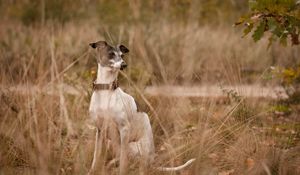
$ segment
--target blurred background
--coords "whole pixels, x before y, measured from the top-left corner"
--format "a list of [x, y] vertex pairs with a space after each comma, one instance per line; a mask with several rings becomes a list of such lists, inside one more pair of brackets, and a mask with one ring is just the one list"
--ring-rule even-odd
[[[265, 40], [256, 44], [248, 38], [242, 39], [243, 35], [239, 27], [233, 27], [234, 22], [238, 20], [240, 16], [248, 11], [248, 1], [222, 0], [203, 1], [199, 0], [151, 1], [107, 1], [103, 0], [99, 1], [78, 0], [74, 1], [63, 0], [19, 1], [9, 1], [0, 2], [1, 24], [1, 42], [2, 54], [1, 65], [7, 65], [17, 59], [18, 64], [6, 66], [2, 70], [2, 74], [9, 72], [15, 72], [8, 83], [22, 81], [24, 71], [18, 66], [24, 61], [30, 61], [30, 56], [43, 56], [39, 60], [50, 60], [52, 51], [56, 61], [60, 63], [57, 69], [61, 69], [85, 52], [90, 42], [101, 40], [105, 40], [112, 44], [122, 43], [128, 46], [131, 51], [128, 61], [130, 66], [128, 73], [136, 81], [142, 77], [141, 83], [152, 84], [159, 84], [163, 83], [176, 84], [215, 83], [220, 82], [225, 83], [250, 83], [258, 80], [254, 77], [260, 76], [263, 71], [270, 66], [279, 65], [287, 66], [295, 64], [299, 54], [299, 47], [290, 47], [272, 46], [269, 50]], [[78, 68], [70, 72], [82, 73], [95, 65], [92, 59], [83, 58], [79, 63]], [[27, 72], [26, 81], [38, 80], [35, 76], [43, 73], [39, 72], [43, 65], [39, 64], [40, 68]], [[222, 72], [233, 71], [230, 77]], [[81, 67], [82, 63], [89, 67]], [[46, 81], [49, 74], [44, 75]], [[31, 64], [37, 64], [36, 60]], [[11, 59], [2, 59], [6, 57]], [[77, 70], [81, 68], [85, 70]]]
[[[141, 110], [149, 114], [154, 133], [156, 149], [160, 156], [156, 158], [156, 166], [163, 166], [177, 165], [194, 156], [198, 159], [192, 167], [177, 174], [279, 174], [300, 172], [297, 158], [290, 156], [299, 153], [299, 109], [298, 105], [300, 95], [292, 102], [280, 99], [276, 91], [272, 98], [256, 97], [246, 98], [242, 93], [250, 86], [258, 87], [253, 91], [262, 91], [262, 87], [266, 87], [268, 91], [282, 86], [283, 77], [299, 77], [300, 70], [290, 69], [299, 64], [300, 52], [299, 46], [289, 46], [285, 47], [275, 43], [268, 48], [268, 36], [255, 43], [250, 37], [243, 37], [242, 28], [233, 26], [240, 16], [249, 11], [248, 0], [166, 0], [162, 1], [124, 0], [0, 0], [0, 96], [0, 174], [84, 174], [88, 171], [92, 158], [94, 131], [87, 128], [85, 123], [88, 118], [88, 107], [92, 90], [91, 86], [97, 70], [95, 59], [88, 44], [95, 41], [104, 40], [113, 45], [121, 43], [128, 47], [131, 52], [125, 59], [129, 67], [120, 76], [121, 87], [134, 96]], [[209, 94], [184, 97], [173, 91], [174, 96], [166, 96], [170, 91], [166, 90], [161, 92], [147, 93], [147, 87], [196, 87], [191, 95], [200, 91], [197, 87], [206, 87], [217, 90]], [[108, 152], [99, 164], [99, 173], [117, 174], [117, 167], [107, 168], [105, 162], [110, 159]], [[137, 164], [129, 169], [132, 174], [138, 174]], [[149, 174], [165, 174], [150, 169]], [[288, 68], [278, 74], [277, 67]]]

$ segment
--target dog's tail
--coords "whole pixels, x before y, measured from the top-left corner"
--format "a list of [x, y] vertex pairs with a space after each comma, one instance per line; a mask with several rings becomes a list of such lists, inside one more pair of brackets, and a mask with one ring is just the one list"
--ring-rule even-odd
[[[182, 165], [174, 167], [157, 167], [156, 170], [161, 171], [170, 172], [179, 171], [185, 168], [193, 163], [196, 159], [194, 158], [192, 158]], [[119, 159], [114, 159], [110, 161], [107, 166], [110, 168], [112, 165], [119, 161]]]
[[182, 165], [174, 167], [160, 167], [156, 168], [157, 170], [162, 171], [178, 171], [183, 169], [193, 163], [193, 162], [197, 159], [193, 158], [187, 161], [187, 162]]

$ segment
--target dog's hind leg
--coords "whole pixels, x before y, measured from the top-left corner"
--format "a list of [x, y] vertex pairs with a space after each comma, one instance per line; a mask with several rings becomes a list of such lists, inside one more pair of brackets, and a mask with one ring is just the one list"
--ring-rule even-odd
[[128, 159], [128, 152], [129, 136], [129, 128], [126, 124], [125, 126], [121, 126], [123, 127], [120, 129], [121, 148], [120, 155], [120, 173], [121, 175], [125, 175], [127, 171]]
[[94, 171], [98, 155], [99, 147], [99, 141], [102, 141], [99, 139], [100, 135], [100, 130], [101, 129], [97, 128], [95, 140], [95, 144], [93, 158], [92, 164], [90, 169], [88, 173], [88, 175], [91, 175]]

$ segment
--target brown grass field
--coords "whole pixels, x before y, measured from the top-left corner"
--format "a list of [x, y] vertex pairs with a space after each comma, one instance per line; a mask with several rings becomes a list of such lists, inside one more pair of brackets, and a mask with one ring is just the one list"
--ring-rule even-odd
[[[0, 9], [7, 7], [7, 11], [2, 11], [0, 31], [0, 175], [21, 174], [29, 175], [34, 174], [86, 174], [90, 167], [93, 155], [95, 130], [88, 127], [88, 109], [96, 63], [88, 43], [99, 40], [105, 40], [113, 44], [121, 43], [129, 47], [130, 52], [127, 58], [128, 68], [120, 76], [120, 86], [128, 93], [134, 96], [140, 110], [148, 113], [153, 129], [156, 153], [155, 163], [147, 170], [146, 174], [215, 175], [292, 175], [300, 174], [300, 108], [299, 104], [292, 104], [287, 107], [278, 105], [284, 99], [276, 98], [242, 96], [243, 85], [257, 85], [270, 88], [281, 86], [279, 78], [271, 74], [271, 66], [291, 67], [299, 64], [300, 52], [299, 46], [290, 46], [284, 47], [275, 43], [267, 50], [268, 41], [267, 37], [255, 44], [249, 37], [242, 38], [241, 29], [232, 27], [230, 21], [218, 23], [223, 16], [221, 12], [213, 24], [190, 21], [184, 22], [175, 22], [171, 19], [157, 18], [144, 22], [130, 22], [109, 24], [105, 21], [98, 20], [99, 17], [69, 21], [62, 24], [56, 21], [47, 20], [29, 25], [10, 16], [12, 10], [13, 2], [6, 4], [1, 1]], [[180, 96], [156, 95], [145, 93], [147, 86], [166, 86], [187, 87], [219, 87], [224, 93], [222, 97]], [[103, 150], [97, 168], [96, 174], [119, 174], [117, 165], [108, 168], [107, 164], [111, 158], [109, 151]], [[193, 157], [197, 160], [190, 166], [180, 172], [159, 172], [152, 167], [178, 165]], [[128, 174], [139, 174], [139, 164], [131, 161]], [[134, 15], [140, 18], [142, 11], [133, 3], [128, 3]], [[232, 86], [238, 89], [223, 89]], [[25, 5], [31, 1], [24, 1]]]

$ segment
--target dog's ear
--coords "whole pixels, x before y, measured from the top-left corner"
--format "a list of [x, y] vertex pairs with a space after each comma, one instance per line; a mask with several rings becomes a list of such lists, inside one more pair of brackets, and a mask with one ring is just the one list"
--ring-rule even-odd
[[93, 48], [95, 49], [97, 46], [97, 44], [95, 43], [90, 43], [89, 45]]
[[105, 41], [99, 41], [97, 42], [88, 44], [91, 46], [91, 47], [95, 49], [95, 48], [99, 47], [100, 48], [105, 48], [103, 47], [107, 46], [107, 42]]
[[119, 48], [122, 53], [128, 53], [129, 51], [129, 49], [123, 45], [120, 45]]

